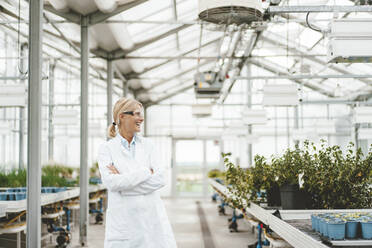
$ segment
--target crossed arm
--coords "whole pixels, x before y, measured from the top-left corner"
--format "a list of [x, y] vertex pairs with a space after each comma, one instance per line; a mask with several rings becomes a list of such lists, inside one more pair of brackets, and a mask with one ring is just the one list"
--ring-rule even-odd
[[137, 170], [133, 172], [124, 172], [120, 173], [118, 169], [113, 165], [109, 148], [105, 144], [100, 147], [98, 159], [99, 167], [103, 183], [110, 191], [119, 192], [123, 195], [140, 195], [147, 194], [151, 193], [165, 185], [164, 171], [158, 166], [157, 153], [153, 150], [151, 151], [150, 156], [150, 163], [149, 167], [139, 166]]

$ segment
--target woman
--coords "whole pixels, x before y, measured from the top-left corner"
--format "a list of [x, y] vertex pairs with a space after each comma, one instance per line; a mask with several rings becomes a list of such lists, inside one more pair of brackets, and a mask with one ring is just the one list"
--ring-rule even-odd
[[165, 177], [164, 172], [158, 163], [157, 156], [158, 154], [150, 141], [136, 134], [140, 131], [140, 126], [144, 119], [142, 104], [134, 99], [122, 98], [115, 103], [113, 111], [113, 117], [114, 121], [108, 129], [108, 136], [113, 138], [101, 145], [98, 158], [99, 167], [103, 183], [107, 187], [108, 193], [108, 205], [106, 217], [106, 221], [105, 248], [175, 248], [176, 244], [170, 224], [167, 217], [164, 205], [157, 191], [165, 185]]

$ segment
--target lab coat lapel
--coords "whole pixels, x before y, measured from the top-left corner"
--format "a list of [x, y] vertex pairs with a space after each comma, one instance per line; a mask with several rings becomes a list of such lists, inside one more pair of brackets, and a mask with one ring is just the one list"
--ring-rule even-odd
[[137, 136], [136, 139], [135, 156], [136, 163], [137, 162], [141, 162], [143, 159], [145, 154], [144, 147], [143, 143], [140, 137]]
[[122, 146], [120, 137], [118, 136], [116, 136], [115, 139], [116, 139], [116, 143], [115, 145], [118, 150], [120, 150], [121, 153], [125, 156], [130, 158], [131, 156], [129, 151]]

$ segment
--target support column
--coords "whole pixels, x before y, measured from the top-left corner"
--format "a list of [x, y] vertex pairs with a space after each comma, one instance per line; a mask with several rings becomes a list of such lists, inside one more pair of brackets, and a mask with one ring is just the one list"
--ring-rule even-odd
[[112, 121], [112, 91], [113, 73], [113, 69], [112, 65], [113, 61], [109, 59], [107, 61], [107, 126], [111, 125]]
[[27, 248], [41, 248], [41, 183], [41, 134], [42, 78], [42, 22], [43, 0], [29, 1], [29, 45], [28, 94], [28, 154], [27, 187], [27, 241], [26, 239]]
[[48, 161], [53, 161], [54, 159], [54, 129], [53, 120], [54, 100], [54, 84], [55, 82], [54, 77], [55, 63], [53, 60], [53, 62], [49, 64], [49, 94], [48, 121]]
[[[294, 129], [299, 129], [299, 106], [295, 106], [294, 109]], [[295, 140], [294, 143], [295, 141], [295, 146], [298, 146], [299, 144], [299, 140]]]
[[[247, 79], [247, 107], [250, 108], [251, 108], [252, 104], [252, 97], [251, 92], [252, 94], [252, 89], [251, 80]], [[253, 160], [252, 147], [252, 143], [248, 143], [247, 146], [248, 167], [254, 166], [253, 165]], [[251, 75], [251, 68], [250, 64], [247, 64], [246, 69], [247, 67], [247, 77], [249, 78]], [[252, 135], [252, 124], [248, 125], [248, 135]]]
[[79, 241], [81, 246], [87, 246], [87, 235], [89, 204], [88, 179], [88, 165], [87, 161], [88, 155], [88, 55], [89, 51], [88, 42], [88, 17], [81, 17], [81, 95], [80, 102], [81, 106], [80, 141], [80, 231], [79, 233], [80, 237]]

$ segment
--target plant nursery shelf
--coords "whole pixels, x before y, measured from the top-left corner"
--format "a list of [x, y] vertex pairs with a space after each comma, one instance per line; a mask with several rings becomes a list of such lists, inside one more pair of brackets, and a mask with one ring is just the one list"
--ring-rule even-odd
[[[75, 198], [80, 196], [80, 188], [72, 188], [62, 192], [53, 193], [41, 194], [41, 205], [43, 206], [58, 202], [63, 201], [70, 199]], [[2, 213], [2, 208], [5, 213], [13, 213], [20, 212], [26, 210], [27, 210], [27, 201], [25, 198], [24, 200], [12, 201], [1, 201], [0, 204], [0, 218]], [[89, 188], [89, 192], [91, 193], [103, 190], [106, 188], [102, 185], [90, 185]]]
[[[348, 212], [354, 212], [358, 211], [367, 212], [372, 212], [372, 209], [334, 210], [280, 210], [280, 212], [282, 219], [277, 217], [272, 214], [275, 210], [269, 209], [265, 209], [254, 203], [250, 203], [250, 206], [245, 208], [247, 214], [249, 214], [263, 223], [269, 226], [271, 230], [272, 230], [293, 247], [310, 248], [346, 247], [372, 247], [372, 240], [342, 240], [338, 241], [332, 240], [325, 240], [316, 232], [311, 229], [311, 214], [317, 213]], [[210, 179], [209, 183], [219, 194], [225, 198], [231, 199], [235, 196], [230, 193], [226, 187], [212, 179]]]

